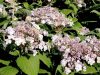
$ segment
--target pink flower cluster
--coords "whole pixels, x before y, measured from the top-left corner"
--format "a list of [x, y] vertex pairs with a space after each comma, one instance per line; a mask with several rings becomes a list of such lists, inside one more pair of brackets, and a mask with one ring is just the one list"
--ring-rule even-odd
[[85, 61], [90, 65], [92, 65], [97, 62], [96, 60], [98, 56], [99, 58], [100, 54], [100, 40], [99, 40], [94, 36], [87, 36], [85, 40], [82, 41], [81, 42], [79, 37], [73, 38], [69, 38], [71, 37], [67, 35], [61, 36], [63, 35], [54, 35], [52, 39], [52, 40], [54, 44], [58, 49], [59, 50], [61, 51], [63, 56], [61, 62], [62, 65], [65, 69], [65, 73], [68, 74], [73, 70], [74, 70], [75, 68], [76, 72], [82, 71], [80, 70], [86, 71], [86, 67], [84, 63]]
[[28, 45], [26, 48], [29, 50], [33, 51], [33, 53], [35, 49], [35, 52], [37, 48], [44, 51], [48, 50], [48, 42], [43, 41], [43, 37], [44, 33], [43, 35], [44, 30], [42, 33], [42, 30], [37, 29], [30, 23], [24, 21], [21, 21], [17, 22], [15, 27], [7, 27], [6, 32], [6, 34], [7, 38], [5, 39], [6, 45], [11, 44], [14, 40], [14, 43], [18, 46], [23, 45], [24, 47], [27, 43]]
[[33, 10], [31, 15], [32, 19], [32, 21], [36, 21], [34, 22], [45, 24], [46, 23], [52, 26], [52, 27], [65, 26], [63, 27], [68, 26], [72, 26], [73, 24], [72, 20], [69, 19], [65, 17], [65, 15], [61, 13], [55, 8], [48, 6], [43, 6], [45, 7], [38, 8]]

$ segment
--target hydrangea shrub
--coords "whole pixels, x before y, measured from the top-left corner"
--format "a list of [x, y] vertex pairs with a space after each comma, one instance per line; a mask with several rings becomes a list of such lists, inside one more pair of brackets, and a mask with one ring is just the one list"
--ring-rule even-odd
[[99, 75], [100, 73], [100, 27], [99, 23], [100, 17], [100, 11], [99, 13], [100, 7], [100, 1], [98, 0], [1, 0], [0, 3], [0, 75], [77, 75], [82, 75], [86, 74], [90, 75]]

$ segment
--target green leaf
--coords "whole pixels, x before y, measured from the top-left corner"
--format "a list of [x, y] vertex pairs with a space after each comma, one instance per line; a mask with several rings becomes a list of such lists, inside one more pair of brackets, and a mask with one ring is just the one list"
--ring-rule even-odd
[[1, 22], [0, 21], [0, 26], [5, 25], [3, 24], [8, 24], [9, 22], [9, 20], [5, 20]]
[[82, 42], [86, 37], [86, 36], [79, 35], [79, 36]]
[[39, 72], [39, 74], [46, 74], [51, 75], [50, 72], [46, 71], [48, 70], [40, 69]]
[[2, 28], [5, 29], [7, 28], [9, 22], [6, 22], [3, 26]]
[[83, 26], [78, 22], [76, 22], [73, 26], [72, 28], [77, 31], [79, 31], [81, 27], [82, 29]]
[[10, 61], [1, 60], [0, 58], [0, 63], [1, 63], [5, 65], [9, 65]]
[[64, 71], [63, 73], [63, 69], [61, 65], [58, 65], [56, 70], [56, 74], [62, 75], [66, 75]]
[[66, 4], [70, 4], [71, 3], [70, 0], [66, 0], [65, 3]]
[[98, 63], [94, 64], [94, 65], [98, 72], [100, 72], [100, 63]]
[[20, 54], [18, 50], [14, 50], [16, 51], [11, 51], [8, 53], [14, 56], [18, 56]]
[[28, 2], [24, 2], [23, 4], [26, 9], [29, 9], [29, 5]]
[[82, 74], [92, 74], [97, 72], [96, 68], [92, 66], [86, 66], [87, 70], [86, 68], [86, 71], [82, 71]]
[[15, 68], [10, 66], [8, 66], [0, 68], [0, 75], [16, 75], [18, 72], [19, 71]]
[[37, 0], [39, 6], [42, 6], [42, 2], [43, 4], [42, 0]]
[[30, 11], [27, 9], [22, 8], [20, 9], [16, 12], [15, 13], [17, 16], [18, 14], [21, 15], [26, 16], [30, 14]]
[[72, 18], [73, 23], [74, 22], [78, 21], [78, 19], [76, 18]]
[[51, 62], [50, 58], [48, 58], [45, 54], [41, 55], [43, 54], [40, 54], [38, 55], [40, 60], [48, 67], [50, 68], [51, 66]]
[[17, 62], [17, 64], [21, 70], [25, 73], [29, 75], [29, 74], [32, 75], [34, 73], [30, 74], [32, 71], [31, 72], [32, 69], [30, 68], [34, 66], [32, 65], [30, 65], [28, 59], [25, 57], [22, 56], [18, 58], [16, 62]]
[[[31, 65], [32, 64], [33, 64], [34, 68], [33, 66], [34, 72], [35, 73], [31, 75], [38, 75], [39, 69], [39, 60], [38, 56], [33, 56], [35, 57], [31, 56], [29, 60]], [[34, 62], [32, 62], [32, 61], [33, 61]]]
[[76, 73], [72, 72], [68, 75], [76, 75], [74, 74]]
[[22, 71], [28, 75], [38, 75], [39, 69], [39, 60], [37, 56], [33, 56], [35, 57], [31, 56], [28, 60], [26, 57], [22, 56], [18, 58], [16, 62], [17, 62], [17, 64]]
[[96, 33], [97, 36], [100, 37], [100, 33]]
[[71, 9], [64, 9], [60, 11], [62, 12], [62, 13], [66, 15], [70, 14], [72, 11]]
[[78, 8], [73, 4], [69, 4], [69, 5], [73, 10], [75, 14], [77, 14]]
[[97, 14], [99, 16], [100, 16], [100, 12], [96, 10], [92, 10], [91, 12]]
[[0, 0], [0, 4], [3, 3], [4, 0]]
[[60, 65], [58, 65], [56, 70], [56, 74], [58, 71], [61, 75], [62, 73], [62, 66]]
[[[63, 69], [61, 65], [58, 65], [56, 70], [56, 74], [62, 75], [66, 75], [64, 71], [63, 73]], [[74, 71], [69, 74], [67, 75], [75, 75], [75, 72]]]

